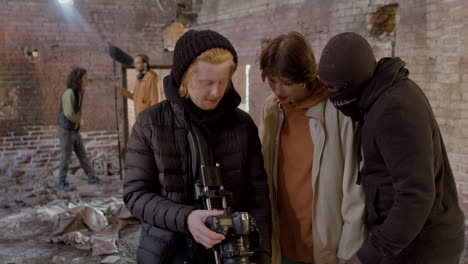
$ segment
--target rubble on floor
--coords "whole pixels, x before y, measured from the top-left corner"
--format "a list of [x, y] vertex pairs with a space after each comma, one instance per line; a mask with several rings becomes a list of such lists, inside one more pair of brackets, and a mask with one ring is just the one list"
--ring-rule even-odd
[[120, 231], [131, 225], [138, 225], [139, 221], [131, 216], [121, 200], [121, 199], [112, 198], [99, 204], [91, 204], [83, 203], [76, 205], [69, 203], [62, 213], [58, 214], [55, 223], [51, 241], [55, 243], [62, 242], [84, 250], [91, 250], [93, 256], [104, 255], [118, 253], [116, 242], [119, 238]]
[[95, 160], [94, 165], [102, 169], [98, 175], [103, 183], [99, 185], [91, 185], [87, 183], [87, 178], [77, 161], [72, 162], [67, 179], [74, 188], [71, 192], [58, 191], [56, 186], [57, 170], [45, 172], [33, 172], [14, 169], [7, 174], [0, 175], [0, 263], [24, 264], [35, 263], [84, 263], [113, 263], [117, 264], [136, 263], [136, 250], [138, 246], [140, 226], [138, 220], [132, 217], [124, 205], [122, 199], [122, 182], [117, 172], [119, 167], [102, 155]]

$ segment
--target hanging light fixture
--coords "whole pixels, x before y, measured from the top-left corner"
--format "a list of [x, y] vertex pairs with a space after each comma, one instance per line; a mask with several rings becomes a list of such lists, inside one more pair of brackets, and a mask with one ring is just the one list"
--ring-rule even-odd
[[61, 4], [73, 5], [74, 3], [74, 1], [72, 0], [59, 0], [57, 1]]

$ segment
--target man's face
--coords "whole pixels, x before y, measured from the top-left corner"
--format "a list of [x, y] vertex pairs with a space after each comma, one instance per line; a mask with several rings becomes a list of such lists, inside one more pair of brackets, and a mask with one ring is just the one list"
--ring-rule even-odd
[[139, 72], [142, 72], [146, 70], [146, 62], [143, 62], [142, 58], [140, 57], [136, 57], [134, 60], [134, 65], [135, 69]]
[[81, 79], [82, 89], [84, 89], [88, 84], [88, 79], [87, 74], [84, 74]]
[[187, 84], [187, 89], [189, 97], [196, 106], [203, 110], [211, 110], [215, 109], [223, 97], [228, 87], [230, 80], [230, 62], [228, 61], [217, 64], [213, 64], [202, 61], [197, 61], [194, 66], [195, 67], [194, 71]]
[[310, 95], [310, 91], [306, 87], [305, 83], [294, 83], [287, 79], [283, 78], [270, 76], [271, 77], [267, 77], [269, 86], [278, 99], [282, 104], [287, 103], [294, 103], [299, 102], [305, 99]]

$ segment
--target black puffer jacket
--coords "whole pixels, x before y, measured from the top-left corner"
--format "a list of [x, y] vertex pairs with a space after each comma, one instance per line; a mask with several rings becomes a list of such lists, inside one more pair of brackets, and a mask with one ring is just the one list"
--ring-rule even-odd
[[[165, 92], [168, 100], [147, 109], [138, 116], [128, 143], [125, 168], [124, 199], [126, 205], [133, 215], [142, 221], [142, 229], [137, 263], [159, 264], [172, 263], [173, 252], [182, 252], [188, 243], [193, 243], [186, 224], [186, 219], [192, 210], [197, 209], [194, 200], [193, 182], [190, 178], [189, 148], [187, 137], [189, 121], [206, 128], [211, 132], [215, 158], [222, 166], [223, 182], [226, 190], [231, 191], [234, 195], [228, 198], [228, 203], [234, 211], [247, 211], [253, 215], [265, 241], [261, 250], [256, 253], [256, 258], [263, 261], [257, 263], [270, 263], [271, 214], [268, 193], [267, 179], [264, 168], [257, 128], [249, 115], [238, 108], [240, 97], [234, 89], [230, 89], [223, 98], [216, 110], [207, 112], [197, 109], [190, 100], [186, 100], [179, 97], [176, 89], [165, 84]], [[211, 263], [212, 257], [203, 263]]]
[[439, 128], [429, 103], [422, 91], [413, 81], [408, 78], [409, 72], [405, 67], [405, 63], [398, 58], [385, 58], [380, 61], [373, 78], [360, 100], [360, 106], [366, 114], [361, 134], [364, 165], [361, 171], [366, 200], [368, 229], [372, 235], [366, 245], [359, 251], [358, 255], [364, 264], [392, 263], [405, 264], [447, 264], [456, 263], [463, 250], [464, 226], [464, 216], [459, 206], [455, 183]]

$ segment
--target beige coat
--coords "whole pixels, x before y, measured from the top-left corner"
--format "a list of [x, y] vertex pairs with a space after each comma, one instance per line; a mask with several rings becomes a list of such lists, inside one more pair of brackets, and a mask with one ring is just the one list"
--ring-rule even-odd
[[159, 102], [158, 89], [157, 84], [158, 86], [158, 75], [154, 71], [150, 70], [145, 75], [142, 80], [136, 80], [134, 89], [133, 93], [125, 89], [122, 95], [130, 99], [134, 100], [135, 118], [141, 112], [147, 108]]
[[[364, 197], [361, 187], [356, 184], [357, 176], [356, 146], [354, 140], [354, 129], [352, 121], [336, 110], [328, 99], [309, 109], [306, 114], [310, 119], [309, 123], [310, 133], [314, 143], [313, 164], [312, 168], [313, 200], [312, 206], [313, 214], [312, 227], [314, 247], [315, 264], [336, 264], [349, 259], [365, 242], [367, 235], [365, 228], [365, 210]], [[272, 264], [279, 264], [281, 260], [281, 252], [280, 248], [277, 203], [277, 176], [278, 144], [281, 127], [284, 119], [283, 111], [276, 97], [273, 95], [267, 99], [262, 112], [262, 123], [260, 127], [260, 134], [270, 190], [270, 197], [272, 208], [273, 227], [272, 242]]]

